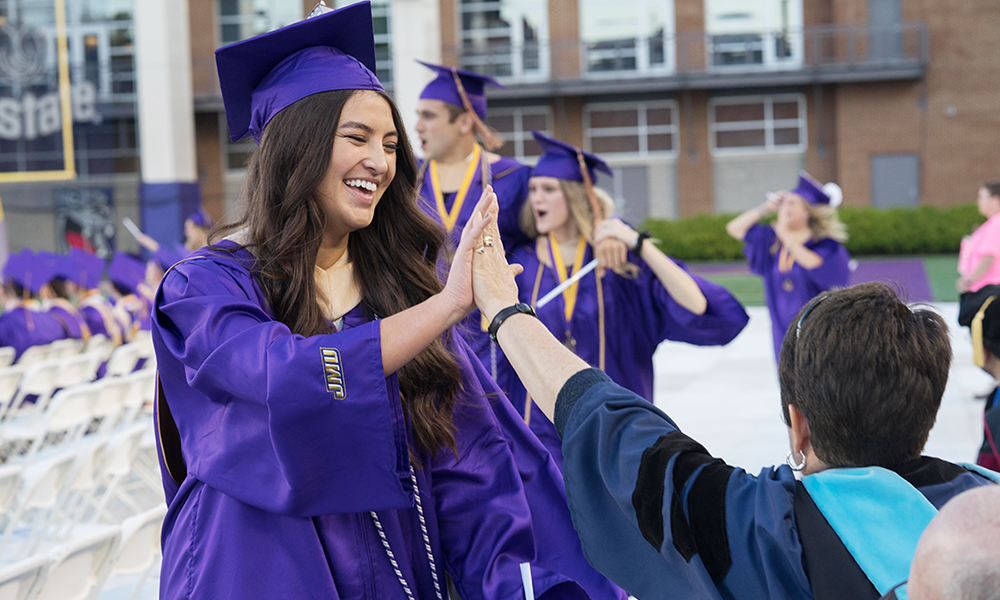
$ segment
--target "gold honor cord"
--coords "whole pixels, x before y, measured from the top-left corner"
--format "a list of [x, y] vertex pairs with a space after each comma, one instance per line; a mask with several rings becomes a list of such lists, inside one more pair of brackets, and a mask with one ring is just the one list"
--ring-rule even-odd
[[[542, 276], [544, 269], [542, 262], [539, 259], [531, 299], [531, 306], [534, 308], [537, 304], [538, 297]], [[526, 395], [524, 413], [524, 420], [526, 425], [530, 425], [532, 401], [531, 395], [525, 390]]]
[[[549, 234], [548, 238], [559, 283], [565, 282], [569, 277], [577, 272], [583, 265], [583, 261], [587, 243], [586, 239], [581, 235], [578, 241], [577, 250], [573, 265], [573, 270], [572, 274], [568, 274], [557, 241], [553, 235]], [[565, 306], [565, 319], [568, 326], [573, 314], [579, 288], [579, 282], [578, 281], [562, 292]]]
[[994, 295], [987, 298], [986, 300], [977, 312], [970, 325], [973, 349], [973, 364], [981, 368], [985, 366], [985, 360], [984, 349], [982, 343], [982, 330], [985, 311], [990, 304], [998, 297]]
[[440, 186], [436, 165], [436, 161], [429, 161], [429, 167], [432, 187], [434, 192], [437, 207], [440, 218], [448, 233], [451, 233], [455, 225], [477, 169], [480, 167], [479, 163], [481, 148], [477, 143], [473, 151], [473, 155], [460, 188], [456, 196], [450, 213], [445, 206], [443, 193]]
[[782, 246], [779, 252], [779, 272], [784, 273], [790, 272], [795, 263], [795, 260], [790, 251], [786, 247]]

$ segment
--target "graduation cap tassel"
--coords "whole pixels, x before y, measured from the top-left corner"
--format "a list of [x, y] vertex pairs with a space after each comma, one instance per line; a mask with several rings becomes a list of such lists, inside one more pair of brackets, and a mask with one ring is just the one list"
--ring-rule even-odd
[[464, 108], [470, 114], [474, 121], [474, 127], [480, 138], [484, 147], [488, 150], [492, 151], [501, 147], [505, 141], [504, 137], [498, 132], [481, 120], [479, 116], [474, 110], [459, 76], [456, 69], [452, 68], [452, 75]]
[[578, 150], [576, 154], [578, 161], [593, 215], [593, 227], [596, 228], [597, 224], [605, 218], [602, 207], [594, 190], [594, 185], [589, 173], [583, 153]]

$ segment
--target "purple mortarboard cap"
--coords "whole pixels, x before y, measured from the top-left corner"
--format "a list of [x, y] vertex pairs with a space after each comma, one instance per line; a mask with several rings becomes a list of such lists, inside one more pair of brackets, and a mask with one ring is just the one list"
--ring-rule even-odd
[[584, 181], [577, 155], [582, 152], [592, 182], [596, 181], [595, 171], [599, 170], [610, 176], [612, 172], [611, 168], [601, 159], [594, 155], [580, 150], [571, 145], [545, 135], [533, 130], [532, 135], [544, 151], [532, 171], [531, 176], [543, 176], [572, 181]]
[[454, 79], [454, 74], [458, 75], [470, 103], [476, 113], [482, 120], [486, 120], [487, 108], [485, 89], [487, 85], [501, 88], [505, 87], [492, 77], [460, 69], [425, 62], [416, 60], [422, 65], [436, 72], [438, 76], [424, 87], [419, 98], [438, 100], [464, 108], [463, 102]]
[[76, 266], [70, 258], [64, 254], [56, 254], [53, 252], [46, 252], [42, 249], [38, 253], [39, 259], [44, 260], [50, 269], [50, 280], [60, 278], [75, 282], [77, 273]]
[[791, 191], [805, 199], [809, 204], [816, 205], [829, 205], [835, 207], [839, 206], [843, 196], [841, 188], [835, 183], [821, 184], [805, 171], [799, 172], [799, 179], [797, 187]]
[[79, 285], [83, 286], [87, 289], [92, 290], [99, 287], [105, 265], [105, 263], [103, 259], [91, 253], [75, 248], [70, 248], [70, 257], [76, 266], [78, 275], [73, 279]]
[[37, 294], [53, 277], [53, 267], [45, 257], [34, 254], [30, 249], [24, 249], [17, 255], [11, 257], [5, 270], [5, 275], [16, 283], [27, 289], [33, 294]]
[[237, 141], [251, 134], [258, 144], [266, 125], [278, 112], [297, 101], [314, 94], [328, 91], [353, 89], [382, 91], [383, 87], [374, 74], [376, 69], [374, 35], [370, 2], [363, 2], [317, 15], [265, 34], [218, 49], [215, 53], [221, 88], [231, 140]]
[[111, 261], [108, 267], [108, 277], [110, 281], [118, 286], [136, 292], [139, 283], [145, 280], [145, 273], [146, 269], [145, 262], [131, 255], [120, 252], [115, 252]]
[[203, 229], [211, 229], [214, 225], [211, 220], [200, 211], [188, 215], [186, 220], [190, 220], [197, 226]]

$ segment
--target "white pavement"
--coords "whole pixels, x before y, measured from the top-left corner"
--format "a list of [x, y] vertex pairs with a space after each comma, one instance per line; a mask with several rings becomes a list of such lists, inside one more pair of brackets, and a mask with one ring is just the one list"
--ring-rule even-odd
[[[782, 463], [788, 451], [787, 432], [782, 420], [776, 368], [772, 348], [770, 319], [765, 307], [749, 307], [750, 322], [740, 336], [726, 347], [699, 347], [669, 342], [661, 345], [655, 356], [655, 404], [669, 415], [685, 433], [704, 445], [713, 455], [755, 474], [765, 467]], [[968, 329], [957, 326], [957, 303], [933, 303], [932, 307], [944, 316], [950, 328], [954, 355], [948, 383], [936, 422], [924, 453], [955, 462], [974, 462], [983, 437], [982, 418], [984, 401], [975, 397], [993, 389], [993, 379], [972, 364], [971, 340]]]

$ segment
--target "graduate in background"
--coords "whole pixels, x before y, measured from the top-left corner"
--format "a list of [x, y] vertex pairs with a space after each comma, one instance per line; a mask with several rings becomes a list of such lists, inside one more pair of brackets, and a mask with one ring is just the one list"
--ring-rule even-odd
[[[973, 347], [973, 363], [980, 368], [1000, 383], [1000, 305], [997, 294], [986, 298], [972, 319], [970, 325]], [[1000, 472], [1000, 406], [1000, 387], [996, 387], [986, 396], [983, 421], [984, 433], [976, 464]]]
[[477, 211], [491, 215], [466, 227], [443, 287], [436, 277], [443, 231], [418, 209], [414, 191], [417, 170], [399, 114], [376, 78], [370, 5], [365, 1], [217, 50], [217, 63], [229, 127], [235, 141], [251, 134], [259, 144], [248, 164], [244, 214], [229, 237], [195, 253], [166, 273], [155, 301], [153, 336], [161, 384], [156, 411], [163, 482], [169, 508], [164, 523], [160, 598], [367, 598], [383, 600], [444, 599], [446, 571], [465, 600], [521, 597], [520, 562], [531, 562], [534, 589], [540, 598], [625, 598], [586, 563], [571, 523], [559, 473], [550, 456], [513, 413], [453, 326], [471, 310], [472, 241], [496, 216], [495, 195], [484, 194]]
[[[723, 287], [690, 274], [683, 265], [663, 254], [652, 242], [613, 215], [613, 203], [606, 193], [592, 185], [598, 170], [610, 175], [611, 169], [600, 158], [542, 134], [533, 132], [544, 153], [532, 171], [529, 187], [529, 200], [522, 212], [522, 226], [531, 242], [512, 249], [509, 261], [525, 267], [517, 279], [520, 301], [532, 305], [593, 260], [593, 245], [614, 238], [625, 249], [616, 269], [602, 273], [600, 268], [588, 274], [536, 312], [538, 317], [568, 348], [590, 364], [603, 370], [617, 383], [653, 402], [653, 355], [660, 342], [671, 340], [701, 345], [723, 345], [733, 340], [749, 320], [741, 304]], [[560, 444], [551, 423], [527, 401], [525, 389], [507, 361], [503, 360], [499, 382], [513, 404], [554, 455], [561, 457]]]
[[209, 232], [215, 224], [200, 211], [191, 214], [184, 220], [184, 233], [185, 239], [182, 244], [176, 244], [171, 248], [167, 247], [141, 231], [133, 231], [134, 225], [126, 224], [135, 237], [138, 243], [150, 253], [150, 261], [155, 262], [163, 272], [196, 250], [207, 245]]
[[[438, 75], [422, 89], [418, 104], [416, 129], [423, 153], [418, 179], [421, 210], [443, 225], [448, 236], [448, 248], [456, 247], [462, 230], [473, 213], [476, 202], [486, 185], [492, 185], [497, 195], [500, 209], [498, 223], [505, 247], [511, 247], [524, 238], [517, 224], [519, 211], [525, 200], [530, 168], [511, 158], [492, 153], [503, 145], [503, 139], [485, 123], [487, 115], [486, 86], [504, 87], [491, 77], [464, 70], [417, 61]], [[496, 357], [478, 311], [474, 311], [461, 325], [461, 331], [487, 369], [496, 377]]]
[[105, 336], [117, 346], [123, 343], [123, 334], [121, 325], [115, 317], [113, 304], [105, 296], [100, 289], [106, 262], [94, 254], [71, 247], [69, 255], [77, 270], [76, 281], [78, 292], [78, 308], [86, 323], [91, 335], [101, 334]]
[[[775, 358], [779, 359], [781, 344], [789, 324], [800, 309], [819, 293], [848, 284], [850, 256], [843, 244], [847, 238], [846, 228], [839, 220], [836, 209], [842, 199], [841, 188], [834, 183], [822, 185], [802, 171], [796, 189], [771, 194], [764, 203], [739, 215], [726, 225], [729, 236], [744, 242], [744, 253], [751, 271], [763, 277], [765, 296], [771, 319]], [[774, 225], [762, 225], [758, 221], [777, 211], [778, 215]]]
[[60, 323], [66, 333], [66, 338], [88, 340], [91, 335], [89, 328], [84, 317], [74, 302], [79, 296], [75, 282], [78, 272], [76, 265], [68, 255], [61, 255], [49, 252], [40, 251], [38, 255], [40, 259], [45, 260], [50, 268], [51, 278], [41, 292], [43, 309]]
[[114, 313], [122, 328], [124, 342], [130, 342], [139, 330], [149, 330], [151, 326], [150, 314], [153, 301], [153, 290], [146, 281], [147, 267], [146, 263], [134, 256], [121, 252], [116, 252], [108, 266], [107, 277], [113, 287]]
[[58, 321], [42, 309], [39, 294], [42, 288], [51, 278], [51, 268], [45, 260], [38, 257], [29, 249], [24, 249], [19, 253], [10, 256], [4, 270], [6, 291], [9, 299], [4, 312], [0, 317], [0, 346], [11, 346], [15, 348], [17, 360], [28, 347], [47, 344], [66, 337], [65, 331]]

